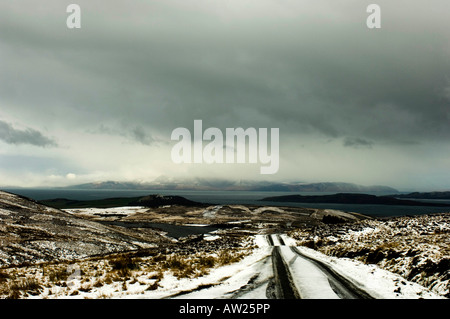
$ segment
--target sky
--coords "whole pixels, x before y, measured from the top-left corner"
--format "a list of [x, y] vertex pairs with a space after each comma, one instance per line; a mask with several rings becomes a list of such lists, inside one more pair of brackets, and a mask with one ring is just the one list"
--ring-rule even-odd
[[[419, 1], [415, 0], [380, 1], [348, 0], [88, 0], [6, 0], [0, 2], [0, 186], [38, 187], [71, 185], [97, 181], [151, 181], [163, 175], [176, 178], [197, 177], [278, 181], [283, 182], [348, 182], [366, 185], [385, 185], [408, 190], [450, 190], [450, 4], [448, 0]], [[170, 153], [177, 141], [171, 140], [172, 130], [181, 127], [194, 131], [194, 120], [202, 120], [203, 128], [214, 127], [225, 133], [226, 128], [279, 128], [279, 170], [274, 174], [260, 175], [261, 163], [174, 163]], [[81, 28], [68, 28], [66, 8], [74, 2], [81, 8]], [[367, 27], [367, 6], [372, 3], [379, 4], [381, 28]]]

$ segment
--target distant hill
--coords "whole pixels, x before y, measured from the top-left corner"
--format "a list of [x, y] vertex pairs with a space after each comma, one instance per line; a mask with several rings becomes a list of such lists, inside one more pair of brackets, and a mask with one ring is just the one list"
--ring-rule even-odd
[[156, 194], [158, 195], [150, 195], [142, 197], [137, 200], [132, 202], [131, 205], [135, 205], [149, 207], [158, 207], [166, 205], [174, 205], [191, 206], [202, 205], [202, 203], [195, 202], [180, 196], [172, 196], [162, 195]]
[[434, 191], [436, 192], [415, 192], [407, 194], [396, 195], [392, 195], [393, 197], [400, 198], [404, 198], [423, 199], [444, 200], [450, 200], [450, 191], [446, 191], [438, 192]]
[[265, 189], [273, 191], [274, 190], [286, 191], [295, 192], [339, 192], [372, 193], [394, 193], [399, 191], [391, 187], [375, 185], [376, 186], [365, 186], [351, 183], [335, 182], [323, 182], [321, 183], [315, 183], [293, 184], [285, 184], [271, 185], [267, 187], [262, 187], [261, 190], [265, 190]]
[[66, 189], [95, 189], [110, 190], [122, 189], [145, 190], [221, 190], [225, 191], [230, 190], [253, 191], [273, 191], [296, 192], [344, 192], [375, 193], [383, 193], [388, 194], [397, 193], [398, 191], [392, 187], [375, 185], [376, 186], [365, 186], [351, 183], [335, 182], [309, 183], [286, 183], [263, 181], [250, 181], [246, 180], [234, 181], [219, 179], [209, 179], [197, 178], [176, 180], [169, 178], [161, 177], [151, 182], [121, 182], [111, 181], [88, 183], [66, 187]]
[[66, 208], [108, 208], [124, 206], [134, 206], [157, 207], [168, 205], [198, 206], [200, 206], [204, 204], [192, 201], [180, 196], [166, 196], [155, 194], [157, 195], [150, 195], [142, 197], [120, 197], [92, 200], [75, 200], [60, 198], [54, 199], [42, 200], [39, 202], [48, 206], [61, 209]]
[[262, 199], [261, 201], [284, 202], [314, 203], [322, 203], [345, 204], [365, 204], [388, 205], [417, 206], [432, 206], [441, 207], [450, 206], [450, 205], [440, 204], [398, 199], [390, 196], [379, 196], [363, 194], [337, 193], [339, 194], [327, 195], [304, 196], [300, 195], [292, 195], [268, 197]]
[[13, 265], [30, 264], [39, 262], [72, 260], [97, 255], [133, 250], [155, 246], [156, 235], [148, 235], [145, 240], [142, 236], [137, 237], [93, 221], [86, 220], [60, 210], [46, 206], [40, 203], [22, 196], [0, 191], [0, 267]]

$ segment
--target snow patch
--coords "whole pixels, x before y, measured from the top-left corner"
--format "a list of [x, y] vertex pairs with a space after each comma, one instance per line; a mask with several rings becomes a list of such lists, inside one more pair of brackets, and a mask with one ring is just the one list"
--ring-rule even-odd
[[312, 249], [298, 245], [297, 249], [307, 256], [322, 262], [350, 281], [357, 286], [365, 290], [378, 299], [391, 299], [395, 298], [410, 299], [426, 298], [429, 299], [446, 299], [432, 292], [420, 285], [406, 280], [402, 277], [372, 264], [368, 265], [358, 261], [352, 260], [348, 258], [339, 258], [325, 255]]

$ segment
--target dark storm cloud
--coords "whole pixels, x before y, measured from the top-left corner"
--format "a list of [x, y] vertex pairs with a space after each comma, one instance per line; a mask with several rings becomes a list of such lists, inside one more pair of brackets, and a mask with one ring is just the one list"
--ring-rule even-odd
[[145, 145], [149, 145], [153, 143], [155, 140], [140, 126], [138, 126], [131, 130], [131, 137], [138, 142]]
[[[202, 119], [204, 127], [276, 127], [280, 128], [280, 146], [288, 160], [295, 162], [299, 143], [325, 149], [335, 142], [335, 158], [357, 149], [359, 156], [381, 150], [402, 159], [402, 151], [432, 143], [444, 150], [450, 138], [450, 23], [448, 18], [449, 0], [434, 0], [429, 4], [422, 1], [377, 1], [382, 10], [382, 29], [370, 30], [366, 27], [367, 7], [373, 1], [247, 0], [85, 1], [77, 1], [82, 11], [82, 29], [70, 30], [65, 27], [67, 1], [47, 0], [45, 6], [38, 6], [35, 1], [13, 1], [0, 3], [0, 114], [37, 127], [52, 127], [52, 136], [67, 135], [74, 141], [78, 136], [97, 135], [108, 140], [123, 139], [131, 143], [109, 143], [111, 148], [127, 144], [149, 148], [164, 140], [169, 145], [171, 131], [178, 127], [193, 128], [194, 119]], [[53, 141], [38, 131], [14, 129], [5, 122], [0, 129], [13, 132], [10, 141], [34, 141], [35, 145], [51, 146]], [[432, 153], [416, 151], [418, 162]], [[90, 154], [92, 159], [102, 158], [101, 150]], [[155, 152], [152, 156], [166, 159], [169, 155]], [[376, 164], [376, 159], [369, 158], [363, 165]], [[318, 166], [320, 154], [309, 165]]]
[[128, 127], [127, 125], [121, 125], [114, 127], [107, 126], [102, 123], [98, 128], [94, 129], [90, 129], [86, 130], [87, 133], [94, 134], [104, 134], [112, 136], [120, 136], [129, 140], [145, 145], [151, 145], [157, 142], [157, 141], [145, 128], [140, 125], [132, 127]]
[[[259, 6], [252, 2], [227, 6], [205, 1], [169, 1], [167, 6], [157, 2], [137, 3], [127, 7], [119, 0], [102, 12], [100, 5], [82, 1], [83, 28], [73, 32], [55, 26], [62, 21], [51, 20], [44, 26], [31, 27], [32, 17], [28, 28], [21, 23], [19, 28], [6, 28], [9, 44], [38, 48], [22, 67], [6, 68], [9, 73], [23, 74], [15, 88], [34, 93], [29, 95], [41, 103], [47, 103], [48, 114], [63, 106], [70, 115], [67, 125], [88, 127], [101, 121], [118, 119], [136, 123], [138, 127], [130, 133], [138, 141], [147, 143], [151, 140], [143, 135], [143, 127], [152, 132], [159, 131], [167, 136], [175, 127], [192, 125], [193, 119], [200, 118], [209, 126], [280, 127], [285, 135], [309, 134], [337, 138], [356, 135], [371, 140], [430, 140], [450, 138], [448, 84], [447, 77], [450, 71], [449, 50], [445, 46], [450, 39], [444, 22], [438, 18], [434, 22], [427, 9], [412, 6], [406, 17], [401, 10], [385, 1], [379, 3], [383, 9], [383, 29], [373, 31], [365, 27], [366, 5], [356, 2], [338, 6], [328, 2], [308, 6], [302, 1], [280, 3], [264, 0]], [[437, 8], [446, 9], [447, 2], [437, 1]], [[26, 105], [28, 96], [15, 96]], [[18, 25], [11, 17], [2, 23]], [[409, 4], [402, 1], [397, 7]], [[55, 11], [63, 6], [55, 4]], [[2, 92], [8, 98], [10, 92]], [[29, 51], [20, 51], [24, 56]]]
[[45, 136], [40, 132], [36, 130], [29, 128], [23, 129], [25, 130], [16, 129], [10, 124], [6, 122], [0, 120], [0, 140], [1, 140], [9, 144], [28, 144], [41, 147], [53, 147], [58, 145], [54, 140], [49, 138]]
[[345, 139], [343, 145], [347, 147], [360, 148], [372, 148], [372, 147], [374, 143], [370, 141], [361, 138], [353, 137], [348, 137], [346, 138]]

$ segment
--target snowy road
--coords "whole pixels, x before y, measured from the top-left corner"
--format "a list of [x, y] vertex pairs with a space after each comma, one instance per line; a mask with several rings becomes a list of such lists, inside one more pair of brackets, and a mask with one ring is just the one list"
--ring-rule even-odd
[[259, 256], [242, 268], [232, 274], [225, 275], [225, 273], [213, 275], [216, 279], [213, 283], [207, 281], [190, 289], [183, 290], [164, 298], [213, 298], [250, 299], [254, 298], [285, 299], [355, 299], [372, 297], [341, 276], [335, 271], [323, 263], [302, 254], [296, 246], [289, 246], [280, 235], [259, 236], [259, 241], [262, 251]]
[[272, 257], [276, 290], [275, 294], [277, 298], [296, 299], [298, 298], [307, 299], [367, 299], [372, 297], [352, 284], [352, 283], [341, 276], [332, 269], [324, 264], [318, 261], [304, 255], [294, 246], [287, 246], [280, 235], [270, 235], [266, 238], [273, 249]]

